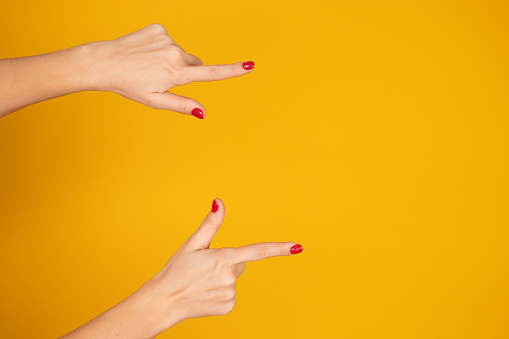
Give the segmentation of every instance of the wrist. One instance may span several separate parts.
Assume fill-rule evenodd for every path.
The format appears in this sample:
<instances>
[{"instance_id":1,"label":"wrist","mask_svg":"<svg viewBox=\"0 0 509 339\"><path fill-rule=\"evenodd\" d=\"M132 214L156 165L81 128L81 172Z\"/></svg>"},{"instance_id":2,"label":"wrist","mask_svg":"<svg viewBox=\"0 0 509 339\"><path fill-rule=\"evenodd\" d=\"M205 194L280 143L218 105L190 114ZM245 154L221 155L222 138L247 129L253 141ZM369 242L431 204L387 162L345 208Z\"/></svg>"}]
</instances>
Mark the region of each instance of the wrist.
<instances>
[{"instance_id":1,"label":"wrist","mask_svg":"<svg viewBox=\"0 0 509 339\"><path fill-rule=\"evenodd\" d=\"M112 66L107 63L110 58L107 53L108 49L107 47L108 41L99 41L97 42L92 42L77 46L83 67L82 82L85 90L102 91L111 91L115 92L115 86L110 75Z\"/></svg>"},{"instance_id":2,"label":"wrist","mask_svg":"<svg viewBox=\"0 0 509 339\"><path fill-rule=\"evenodd\" d=\"M143 304L147 305L147 309L150 309L151 313L150 318L154 320L152 324L153 328L157 330L158 334L176 325L186 319L183 310L178 306L176 294L172 293L166 284L156 276L147 282L132 295L139 300L143 300Z\"/></svg>"}]
</instances>

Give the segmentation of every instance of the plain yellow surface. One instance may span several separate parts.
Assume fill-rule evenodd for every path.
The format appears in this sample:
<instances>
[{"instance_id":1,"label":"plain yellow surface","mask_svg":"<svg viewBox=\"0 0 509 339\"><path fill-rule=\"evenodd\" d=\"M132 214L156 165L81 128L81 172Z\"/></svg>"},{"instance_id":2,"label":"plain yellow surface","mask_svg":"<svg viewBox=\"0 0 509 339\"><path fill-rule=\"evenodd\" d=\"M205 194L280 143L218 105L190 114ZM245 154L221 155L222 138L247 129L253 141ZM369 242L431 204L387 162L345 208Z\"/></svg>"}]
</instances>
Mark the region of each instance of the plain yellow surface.
<instances>
[{"instance_id":1,"label":"plain yellow surface","mask_svg":"<svg viewBox=\"0 0 509 339\"><path fill-rule=\"evenodd\" d=\"M52 338L69 332L126 297L158 272L202 220L216 196L226 203L226 220L212 246L238 246L261 241L297 241L305 247L301 255L251 263L238 283L237 307L228 316L186 320L159 338L509 338L509 181L508 6L506 1L309 1L90 1L84 2L52 1L7 2L2 4L0 58L39 54L95 40L113 39L153 23L162 23L178 44L208 64L255 60L255 70L247 76L214 83L191 84L174 91L197 99L208 109L205 121L172 112L154 110L111 93L95 92L79 93L37 104L0 119L0 325L2 338Z\"/></svg>"}]
</instances>

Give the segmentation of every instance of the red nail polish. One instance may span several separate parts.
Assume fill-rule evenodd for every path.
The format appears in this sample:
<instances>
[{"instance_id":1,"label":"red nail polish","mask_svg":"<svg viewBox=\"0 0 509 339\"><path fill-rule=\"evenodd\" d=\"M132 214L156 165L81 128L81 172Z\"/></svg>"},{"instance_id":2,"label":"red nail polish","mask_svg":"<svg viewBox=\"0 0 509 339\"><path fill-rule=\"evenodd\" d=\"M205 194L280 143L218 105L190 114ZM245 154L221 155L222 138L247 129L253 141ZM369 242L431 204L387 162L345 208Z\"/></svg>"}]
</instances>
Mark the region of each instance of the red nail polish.
<instances>
[{"instance_id":1,"label":"red nail polish","mask_svg":"<svg viewBox=\"0 0 509 339\"><path fill-rule=\"evenodd\" d=\"M250 61L243 63L243 68L246 70L250 70L254 68L254 63L253 61Z\"/></svg>"},{"instance_id":2,"label":"red nail polish","mask_svg":"<svg viewBox=\"0 0 509 339\"><path fill-rule=\"evenodd\" d=\"M302 252L303 250L303 249L302 245L298 244L293 246L292 246L290 250L291 253L293 254L297 254Z\"/></svg>"},{"instance_id":3,"label":"red nail polish","mask_svg":"<svg viewBox=\"0 0 509 339\"><path fill-rule=\"evenodd\" d=\"M203 111L199 108L194 108L192 111L192 115L200 119L203 119L204 118Z\"/></svg>"},{"instance_id":4,"label":"red nail polish","mask_svg":"<svg viewBox=\"0 0 509 339\"><path fill-rule=\"evenodd\" d=\"M212 207L212 212L215 213L218 211L219 207L219 205L216 200L213 200Z\"/></svg>"}]
</instances>

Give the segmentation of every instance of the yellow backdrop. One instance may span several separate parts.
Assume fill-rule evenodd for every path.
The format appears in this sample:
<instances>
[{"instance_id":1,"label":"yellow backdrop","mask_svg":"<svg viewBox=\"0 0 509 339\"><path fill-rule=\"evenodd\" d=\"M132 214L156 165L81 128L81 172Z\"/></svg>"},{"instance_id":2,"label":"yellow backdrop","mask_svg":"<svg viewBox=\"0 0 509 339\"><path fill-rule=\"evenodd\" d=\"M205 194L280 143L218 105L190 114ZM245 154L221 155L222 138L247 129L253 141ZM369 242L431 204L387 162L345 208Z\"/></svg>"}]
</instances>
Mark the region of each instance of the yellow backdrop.
<instances>
[{"instance_id":1,"label":"yellow backdrop","mask_svg":"<svg viewBox=\"0 0 509 339\"><path fill-rule=\"evenodd\" d=\"M1 338L51 338L67 333L128 296L161 269L169 257L199 225L216 196L226 202L226 220L213 246L239 246L260 241L295 241L304 245L303 254L251 263L238 283L237 308L228 316L189 320L164 333L159 338L505 338L509 337L509 248L509 185L508 6L506 1L311 1L86 1L12 1L2 4L0 58L39 54L95 40L113 39L153 23L162 23L179 45L208 64L255 60L256 68L250 75L221 82L192 84L174 91L197 99L208 109L205 121L172 112L154 110L111 93L89 92L76 94L31 106L0 120L0 309Z\"/></svg>"}]
</instances>

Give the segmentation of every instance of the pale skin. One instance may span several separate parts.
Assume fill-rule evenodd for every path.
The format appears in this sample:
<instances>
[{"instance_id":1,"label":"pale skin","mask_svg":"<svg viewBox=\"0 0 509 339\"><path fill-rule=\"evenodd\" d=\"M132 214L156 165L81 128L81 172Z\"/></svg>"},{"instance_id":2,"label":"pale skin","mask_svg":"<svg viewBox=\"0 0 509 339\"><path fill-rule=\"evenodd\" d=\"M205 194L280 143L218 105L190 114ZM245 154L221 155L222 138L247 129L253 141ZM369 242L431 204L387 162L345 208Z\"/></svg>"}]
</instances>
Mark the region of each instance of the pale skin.
<instances>
[{"instance_id":1,"label":"pale skin","mask_svg":"<svg viewBox=\"0 0 509 339\"><path fill-rule=\"evenodd\" d=\"M294 242L278 242L253 244L237 248L210 248L210 244L224 220L225 211L223 202L219 199L215 199L217 210L209 212L204 221L170 259L159 273L126 299L72 332L62 337L66 339L79 338L152 338L186 319L227 314L235 307L236 281L246 269L246 263L277 256L287 256L302 251L302 247Z\"/></svg>"},{"instance_id":2,"label":"pale skin","mask_svg":"<svg viewBox=\"0 0 509 339\"><path fill-rule=\"evenodd\" d=\"M243 62L218 65L204 65L200 58L188 53L173 40L162 25L152 24L140 30L110 41L93 42L42 55L0 60L0 117L4 116L34 103L81 91L111 91L153 108L168 110L196 116L202 120L206 115L206 110L198 101L169 92L171 88L194 82L221 80L244 75L252 71L254 63L250 65Z\"/></svg>"},{"instance_id":3,"label":"pale skin","mask_svg":"<svg viewBox=\"0 0 509 339\"><path fill-rule=\"evenodd\" d=\"M150 107L184 113L202 119L206 116L206 109L196 100L168 92L174 87L197 81L207 81L222 80L247 74L253 69L254 63L246 62L218 65L206 65L196 56L186 53L167 33L162 25L154 24L135 32L110 41L93 42L55 52L33 56L0 60L0 118L34 103L81 91L111 91ZM223 221L225 213L223 201L215 198L212 210L199 227L169 260L161 271L126 299L62 338L152 338L186 319L227 314L235 307L236 279L246 270L246 263L276 256L286 256L302 252L302 247L294 242L262 243L236 248L210 248L211 242Z\"/></svg>"}]
</instances>

